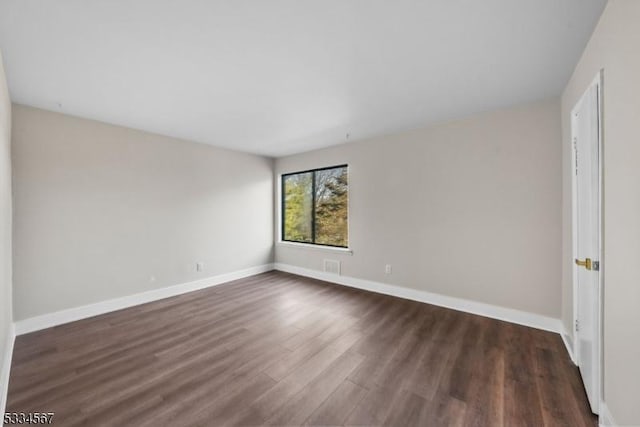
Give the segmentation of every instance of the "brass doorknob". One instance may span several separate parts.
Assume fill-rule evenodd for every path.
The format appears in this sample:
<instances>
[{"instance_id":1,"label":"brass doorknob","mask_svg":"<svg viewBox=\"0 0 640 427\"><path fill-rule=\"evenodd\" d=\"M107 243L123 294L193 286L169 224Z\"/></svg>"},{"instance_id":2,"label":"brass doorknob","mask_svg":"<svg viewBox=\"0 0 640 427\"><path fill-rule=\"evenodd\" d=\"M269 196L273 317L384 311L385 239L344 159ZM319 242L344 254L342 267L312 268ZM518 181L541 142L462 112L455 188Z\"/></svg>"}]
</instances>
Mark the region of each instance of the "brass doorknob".
<instances>
[{"instance_id":1,"label":"brass doorknob","mask_svg":"<svg viewBox=\"0 0 640 427\"><path fill-rule=\"evenodd\" d=\"M590 258L586 258L584 261L578 260L580 259L575 259L575 261L576 265L585 267L588 270L592 270L592 261Z\"/></svg>"}]
</instances>

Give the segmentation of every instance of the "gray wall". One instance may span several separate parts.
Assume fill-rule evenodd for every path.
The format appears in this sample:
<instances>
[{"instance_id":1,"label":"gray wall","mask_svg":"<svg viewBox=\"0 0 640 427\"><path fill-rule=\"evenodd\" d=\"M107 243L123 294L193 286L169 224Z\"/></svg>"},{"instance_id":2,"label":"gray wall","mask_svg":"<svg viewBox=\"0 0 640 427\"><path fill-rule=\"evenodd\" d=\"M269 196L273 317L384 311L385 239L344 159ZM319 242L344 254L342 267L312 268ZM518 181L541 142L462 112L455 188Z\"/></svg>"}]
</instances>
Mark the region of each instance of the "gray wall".
<instances>
[{"instance_id":1,"label":"gray wall","mask_svg":"<svg viewBox=\"0 0 640 427\"><path fill-rule=\"evenodd\" d=\"M1 53L0 55L0 377L4 371L3 368L7 362L4 358L11 337L10 330L12 322L12 274L11 251L12 231L11 176L10 144L11 136L11 104L7 87ZM4 410L4 390L0 388L0 411ZM6 383L4 378L0 378L0 387Z\"/></svg>"},{"instance_id":2,"label":"gray wall","mask_svg":"<svg viewBox=\"0 0 640 427\"><path fill-rule=\"evenodd\" d=\"M343 275L418 289L559 318L561 311L561 129L559 100L551 100L485 114L426 128L276 159L276 175L312 168L348 163L350 179L350 244L354 255L276 244L276 262L322 271L324 258L341 259ZM392 264L392 275L384 275L384 264Z\"/></svg>"},{"instance_id":3,"label":"gray wall","mask_svg":"<svg viewBox=\"0 0 640 427\"><path fill-rule=\"evenodd\" d=\"M592 81L600 69L604 69L603 101L604 129L603 143L604 181L603 197L604 203L604 245L605 257L603 261L604 291L604 399L616 422L622 425L640 425L640 337L640 271L637 267L640 259L640 166L640 141L638 130L640 123L640 0L610 0L574 73L562 96L564 220L563 235L563 319L569 331L572 318L572 308L571 177L570 111Z\"/></svg>"},{"instance_id":4,"label":"gray wall","mask_svg":"<svg viewBox=\"0 0 640 427\"><path fill-rule=\"evenodd\" d=\"M272 159L202 145L14 104L13 124L14 220L14 307L17 320L260 265L272 262L273 248ZM203 262L205 269L200 273L195 270L195 262Z\"/></svg>"}]
</instances>

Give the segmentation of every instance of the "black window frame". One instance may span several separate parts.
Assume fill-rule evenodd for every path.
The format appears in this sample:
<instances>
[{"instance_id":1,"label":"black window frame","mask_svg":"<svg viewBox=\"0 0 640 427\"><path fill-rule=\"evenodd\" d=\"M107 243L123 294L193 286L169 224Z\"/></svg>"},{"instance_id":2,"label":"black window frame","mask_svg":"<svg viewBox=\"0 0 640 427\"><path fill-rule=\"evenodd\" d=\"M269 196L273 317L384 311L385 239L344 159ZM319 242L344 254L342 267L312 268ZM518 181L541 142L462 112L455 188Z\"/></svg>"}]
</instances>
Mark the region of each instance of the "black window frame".
<instances>
[{"instance_id":1,"label":"black window frame","mask_svg":"<svg viewBox=\"0 0 640 427\"><path fill-rule=\"evenodd\" d=\"M333 169L346 168L348 173L349 168L348 164L340 164L342 165L337 165L300 171L290 173L282 174L280 184L280 206L281 210L280 215L280 225L281 229L280 238L282 242L303 244L344 249L348 249L350 246L343 246L318 243L315 242L316 238L316 180L315 172ZM289 240L285 239L285 211L286 207L285 198L285 178L294 175L305 174L308 173L312 173L312 221L311 228L312 242ZM347 216L347 230L349 230L348 222L349 220ZM350 242L350 241L347 235L347 241Z\"/></svg>"}]
</instances>

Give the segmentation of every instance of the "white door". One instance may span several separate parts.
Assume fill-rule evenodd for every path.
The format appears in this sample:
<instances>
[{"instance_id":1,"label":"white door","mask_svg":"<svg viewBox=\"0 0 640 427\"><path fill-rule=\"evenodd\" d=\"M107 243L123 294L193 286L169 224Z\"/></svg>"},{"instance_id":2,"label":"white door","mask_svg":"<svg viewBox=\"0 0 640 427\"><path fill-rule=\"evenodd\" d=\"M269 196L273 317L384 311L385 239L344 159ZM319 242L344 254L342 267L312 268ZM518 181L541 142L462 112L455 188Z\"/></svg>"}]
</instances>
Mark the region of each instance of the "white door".
<instances>
[{"instance_id":1,"label":"white door","mask_svg":"<svg viewBox=\"0 0 640 427\"><path fill-rule=\"evenodd\" d=\"M572 136L574 148L574 183L573 187L574 215L574 287L575 355L592 411L598 413L600 398L600 376L601 292L600 288L601 256L600 232L601 228L601 204L600 121L600 104L601 92L600 75L577 103L572 113Z\"/></svg>"}]
</instances>

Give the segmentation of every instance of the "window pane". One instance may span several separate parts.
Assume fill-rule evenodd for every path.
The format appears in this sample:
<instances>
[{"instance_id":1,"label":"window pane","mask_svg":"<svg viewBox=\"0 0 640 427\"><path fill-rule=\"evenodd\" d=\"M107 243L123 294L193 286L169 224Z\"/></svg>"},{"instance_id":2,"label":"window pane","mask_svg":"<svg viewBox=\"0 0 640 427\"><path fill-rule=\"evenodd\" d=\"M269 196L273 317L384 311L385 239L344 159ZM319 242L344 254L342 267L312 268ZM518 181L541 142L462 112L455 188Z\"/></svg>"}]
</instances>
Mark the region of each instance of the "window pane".
<instances>
[{"instance_id":1,"label":"window pane","mask_svg":"<svg viewBox=\"0 0 640 427\"><path fill-rule=\"evenodd\" d=\"M312 219L313 215L312 208L313 203L312 186L313 172L284 176L283 181L284 215L283 240L302 242L313 242L312 233Z\"/></svg>"},{"instance_id":2,"label":"window pane","mask_svg":"<svg viewBox=\"0 0 640 427\"><path fill-rule=\"evenodd\" d=\"M315 243L328 245L348 247L348 182L347 167L340 167L331 169L319 170L315 172L316 187L316 235Z\"/></svg>"}]
</instances>

